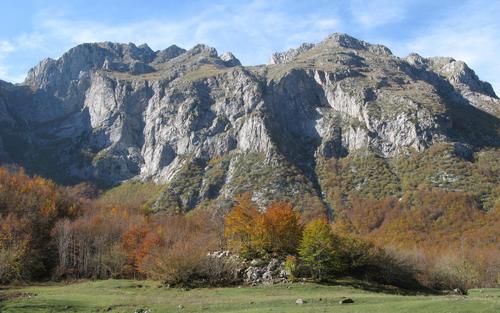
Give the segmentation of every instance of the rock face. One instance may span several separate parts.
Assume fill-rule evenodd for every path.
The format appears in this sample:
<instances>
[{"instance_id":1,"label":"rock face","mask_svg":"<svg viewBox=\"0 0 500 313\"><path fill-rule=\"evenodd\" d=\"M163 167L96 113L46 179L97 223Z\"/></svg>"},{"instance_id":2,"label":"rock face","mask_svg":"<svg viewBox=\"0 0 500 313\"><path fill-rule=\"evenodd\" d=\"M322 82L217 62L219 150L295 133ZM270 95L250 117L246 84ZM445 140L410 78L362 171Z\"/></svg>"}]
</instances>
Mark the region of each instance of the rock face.
<instances>
[{"instance_id":1,"label":"rock face","mask_svg":"<svg viewBox=\"0 0 500 313\"><path fill-rule=\"evenodd\" d=\"M229 198L236 193L252 189L258 203L265 203L271 196L293 198L299 193L321 199L314 168L318 158L342 157L356 151L370 151L384 158L392 157L411 150L422 150L438 142L455 142L473 149L500 146L499 100L488 83L481 81L465 63L448 58L424 58L414 54L404 58L395 57L387 47L367 43L343 34L334 34L317 44L304 44L287 52L274 54L268 66L244 67L230 52L219 56L214 48L198 45L187 51L174 45L162 51L153 51L146 45L104 43L82 44L70 50L57 60L46 59L30 71L22 85L0 84L0 159L4 162L17 162L32 172L48 176L65 183L92 180L104 186L111 186L129 179L149 180L167 185L166 190L157 202L157 210L169 209L173 202L178 210L188 210L204 200Z\"/></svg>"}]
</instances>

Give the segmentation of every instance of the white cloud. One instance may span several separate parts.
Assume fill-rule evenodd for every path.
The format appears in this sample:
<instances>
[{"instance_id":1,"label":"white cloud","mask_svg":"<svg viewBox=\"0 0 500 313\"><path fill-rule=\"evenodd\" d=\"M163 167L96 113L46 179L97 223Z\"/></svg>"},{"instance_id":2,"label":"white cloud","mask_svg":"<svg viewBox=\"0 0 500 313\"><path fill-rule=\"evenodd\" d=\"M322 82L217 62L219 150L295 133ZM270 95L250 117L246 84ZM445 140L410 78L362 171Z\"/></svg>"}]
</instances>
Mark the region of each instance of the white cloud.
<instances>
[{"instance_id":1,"label":"white cloud","mask_svg":"<svg viewBox=\"0 0 500 313\"><path fill-rule=\"evenodd\" d=\"M500 29L500 21L497 16L500 16L500 5L482 5L479 3L470 1L452 12L448 16L437 22L430 25L425 29L421 31L417 37L403 45L400 49L406 53L413 51L426 56L450 56L456 59L465 61L470 67L474 69L480 78L491 83L496 91L500 91L500 59L497 54L500 50L500 38L497 33Z\"/></svg>"},{"instance_id":2,"label":"white cloud","mask_svg":"<svg viewBox=\"0 0 500 313\"><path fill-rule=\"evenodd\" d=\"M152 19L123 24L110 24L88 20L73 20L68 18L62 13L44 12L40 14L35 22L37 33L23 35L29 42L46 51L53 50L54 42L63 43L65 50L77 44L88 42L106 41L146 43L154 49L162 49L172 44L176 44L188 48L198 43L205 43L220 48L229 49L241 47L241 51L233 51L246 63L264 62L273 52L272 48L279 42L283 43L283 48L297 45L304 41L319 40L339 27L339 21L331 16L325 17L314 15L304 16L297 18L289 15L271 2L256 0L247 4L232 8L224 5L212 6L208 9L200 11L197 15L179 21ZM248 49L250 45L254 47Z\"/></svg>"},{"instance_id":3,"label":"white cloud","mask_svg":"<svg viewBox=\"0 0 500 313\"><path fill-rule=\"evenodd\" d=\"M14 49L13 45L8 41L0 41L0 57L4 55L13 51Z\"/></svg>"},{"instance_id":4,"label":"white cloud","mask_svg":"<svg viewBox=\"0 0 500 313\"><path fill-rule=\"evenodd\" d=\"M461 7L457 5L448 11L446 16L432 22L426 27L412 30L415 35L411 40L401 39L403 32L388 35L379 31L381 26L397 27L404 21L409 21L411 9L417 2L413 0L392 1L384 0L352 0L347 7L353 20L342 17L333 5L328 10L314 10L309 13L296 13L284 9L288 2L255 0L246 3L227 2L223 4L206 6L190 17L176 20L153 18L138 21L119 23L71 18L67 12L51 10L39 13L33 20L33 30L6 41L0 41L0 78L21 81L28 67L45 57L57 57L70 48L80 43L102 41L146 43L154 49L163 49L174 43L187 49L201 42L215 47L221 52L230 50L246 65L266 62L273 52L298 46L301 42L316 42L322 40L330 33L347 29L363 35L375 43L385 43L398 54L406 54L413 51L426 56L445 55L465 60L484 79L493 83L496 90L500 90L500 59L496 55L500 48L500 37L496 35L500 27L500 5L489 5L484 1L466 3ZM28 63L22 56L28 50L32 59Z\"/></svg>"},{"instance_id":5,"label":"white cloud","mask_svg":"<svg viewBox=\"0 0 500 313\"><path fill-rule=\"evenodd\" d=\"M101 21L70 18L68 12L54 10L38 12L33 21L33 31L19 36L11 41L16 52L35 51L39 55L37 61L47 57L57 58L68 49L80 43L104 41L146 43L156 50L175 44L188 49L198 43L203 43L213 46L222 52L230 50L245 64L250 65L266 62L274 51L298 46L301 42L313 42L321 40L330 33L340 29L340 20L328 12L304 15L291 13L283 9L283 1L273 1L255 0L241 4L234 4L228 1L226 4L210 5L187 18L175 20L154 18L138 21L112 24ZM12 77L13 68L0 65L0 77L7 79ZM3 60L8 59L9 51ZM0 64L4 64L0 57Z\"/></svg>"},{"instance_id":6,"label":"white cloud","mask_svg":"<svg viewBox=\"0 0 500 313\"><path fill-rule=\"evenodd\" d=\"M401 22L406 16L410 1L404 0L397 1L385 0L352 0L350 3L350 11L356 22L364 28L375 28L383 25Z\"/></svg>"},{"instance_id":7,"label":"white cloud","mask_svg":"<svg viewBox=\"0 0 500 313\"><path fill-rule=\"evenodd\" d=\"M11 42L7 41L0 41L0 77L9 81L18 82L22 81L24 79L24 75L16 75L12 74L11 68L12 67L6 64L7 63L6 59L8 58L9 54L15 51L15 47L14 46Z\"/></svg>"}]
</instances>

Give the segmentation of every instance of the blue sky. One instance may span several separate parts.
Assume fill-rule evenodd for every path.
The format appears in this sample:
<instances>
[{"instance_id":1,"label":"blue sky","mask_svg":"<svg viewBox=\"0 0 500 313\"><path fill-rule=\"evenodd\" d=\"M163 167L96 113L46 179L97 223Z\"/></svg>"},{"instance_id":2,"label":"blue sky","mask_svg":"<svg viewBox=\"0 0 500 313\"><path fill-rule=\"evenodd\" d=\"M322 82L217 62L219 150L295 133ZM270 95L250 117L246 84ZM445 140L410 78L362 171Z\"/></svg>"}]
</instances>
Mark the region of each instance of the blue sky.
<instances>
[{"instance_id":1,"label":"blue sky","mask_svg":"<svg viewBox=\"0 0 500 313\"><path fill-rule=\"evenodd\" d=\"M0 79L15 82L22 81L28 70L45 57L57 58L68 49L82 42L107 41L146 43L156 50L165 48L174 43L187 49L198 43L205 43L216 48L220 52L231 51L246 65L266 63L273 52L295 47L304 42L318 42L332 32L344 32L369 42L386 44L396 55L404 56L411 52L416 52L424 56L449 56L466 61L482 79L492 82L496 91L500 92L500 0L483 1L411 0L390 1L384 0L308 0L253 0L247 1L231 0L165 1L112 0L89 1L35 0L19 1L2 1L0 13Z\"/></svg>"}]
</instances>

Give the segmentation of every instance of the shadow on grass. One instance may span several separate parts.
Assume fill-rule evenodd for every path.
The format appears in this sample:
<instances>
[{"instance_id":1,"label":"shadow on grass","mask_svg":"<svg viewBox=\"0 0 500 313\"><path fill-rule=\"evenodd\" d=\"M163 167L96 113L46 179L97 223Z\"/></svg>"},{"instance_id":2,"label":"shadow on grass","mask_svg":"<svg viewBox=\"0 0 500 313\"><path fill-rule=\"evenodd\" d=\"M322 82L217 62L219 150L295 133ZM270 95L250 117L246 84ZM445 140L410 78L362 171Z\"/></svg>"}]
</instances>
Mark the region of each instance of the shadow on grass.
<instances>
[{"instance_id":1,"label":"shadow on grass","mask_svg":"<svg viewBox=\"0 0 500 313\"><path fill-rule=\"evenodd\" d=\"M341 278L326 280L317 283L324 285L331 286L339 286L350 287L367 291L376 293L380 293L396 295L437 295L442 294L435 290L425 287L415 281L408 282L404 282L404 285L393 285L385 284L371 280L363 280L358 278L352 277L339 277Z\"/></svg>"}]
</instances>

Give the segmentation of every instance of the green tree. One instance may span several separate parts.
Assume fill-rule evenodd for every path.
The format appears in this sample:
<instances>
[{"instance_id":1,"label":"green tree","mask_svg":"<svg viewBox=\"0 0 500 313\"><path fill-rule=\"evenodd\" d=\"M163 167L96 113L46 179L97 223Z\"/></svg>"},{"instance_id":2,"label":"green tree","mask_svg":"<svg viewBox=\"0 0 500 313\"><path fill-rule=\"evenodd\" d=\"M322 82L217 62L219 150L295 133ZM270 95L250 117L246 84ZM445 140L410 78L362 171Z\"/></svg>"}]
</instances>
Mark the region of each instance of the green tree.
<instances>
[{"instance_id":1,"label":"green tree","mask_svg":"<svg viewBox=\"0 0 500 313\"><path fill-rule=\"evenodd\" d=\"M300 259L309 269L313 278L321 280L328 278L328 276L342 271L343 266L337 247L338 243L338 239L334 234L329 224L324 220L320 219L309 222L305 227L302 240L299 247L299 255Z\"/></svg>"}]
</instances>

